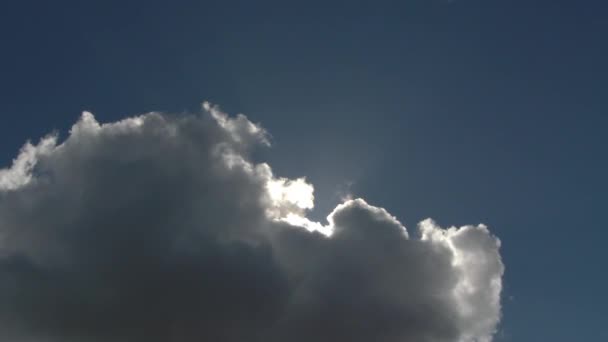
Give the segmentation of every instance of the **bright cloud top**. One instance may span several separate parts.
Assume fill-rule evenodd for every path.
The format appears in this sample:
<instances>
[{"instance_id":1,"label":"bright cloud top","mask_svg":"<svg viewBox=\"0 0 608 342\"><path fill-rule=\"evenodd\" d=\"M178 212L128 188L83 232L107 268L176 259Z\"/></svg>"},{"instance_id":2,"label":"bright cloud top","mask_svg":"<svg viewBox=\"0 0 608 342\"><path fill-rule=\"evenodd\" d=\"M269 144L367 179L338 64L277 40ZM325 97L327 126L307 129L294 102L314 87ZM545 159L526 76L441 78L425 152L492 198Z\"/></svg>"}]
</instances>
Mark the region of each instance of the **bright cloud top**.
<instances>
[{"instance_id":1,"label":"bright cloud top","mask_svg":"<svg viewBox=\"0 0 608 342\"><path fill-rule=\"evenodd\" d=\"M303 178L289 179L275 176L269 164L253 161L250 151L269 144L266 131L242 115L232 118L207 102L203 113L188 115L151 113L101 125L91 113L84 113L63 141L53 135L25 145L11 166L0 171L0 340L19 342L97 342L280 341L490 342L499 322L503 267L499 252L500 243L484 225L444 229L429 219L420 223L414 238L393 215L360 199L350 199L337 206L324 223L310 221L305 215L314 205L313 186Z\"/></svg>"}]
</instances>

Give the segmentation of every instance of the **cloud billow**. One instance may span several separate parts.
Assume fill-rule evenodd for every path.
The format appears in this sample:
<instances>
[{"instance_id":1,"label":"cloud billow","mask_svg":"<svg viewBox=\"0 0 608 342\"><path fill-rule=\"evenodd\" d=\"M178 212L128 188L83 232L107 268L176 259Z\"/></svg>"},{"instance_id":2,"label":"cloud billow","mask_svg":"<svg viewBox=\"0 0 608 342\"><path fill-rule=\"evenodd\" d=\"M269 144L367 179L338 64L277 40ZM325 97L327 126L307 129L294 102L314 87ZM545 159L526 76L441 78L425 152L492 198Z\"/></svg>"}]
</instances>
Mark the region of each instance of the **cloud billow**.
<instances>
[{"instance_id":1,"label":"cloud billow","mask_svg":"<svg viewBox=\"0 0 608 342\"><path fill-rule=\"evenodd\" d=\"M241 115L232 118L206 102L203 113L179 115L152 113L100 125L91 113L84 113L62 142L55 134L25 145L11 166L0 171L0 340L15 342L67 342L312 341L415 341L419 342L460 341L490 341L500 319L500 298L503 267L499 252L500 242L482 225L443 229L430 220L422 221L416 238L392 215L359 199L344 201L329 216L326 225L308 220L305 212L313 207L313 188L306 180L275 177L269 165L252 161L251 151L268 143L266 130Z\"/></svg>"}]
</instances>

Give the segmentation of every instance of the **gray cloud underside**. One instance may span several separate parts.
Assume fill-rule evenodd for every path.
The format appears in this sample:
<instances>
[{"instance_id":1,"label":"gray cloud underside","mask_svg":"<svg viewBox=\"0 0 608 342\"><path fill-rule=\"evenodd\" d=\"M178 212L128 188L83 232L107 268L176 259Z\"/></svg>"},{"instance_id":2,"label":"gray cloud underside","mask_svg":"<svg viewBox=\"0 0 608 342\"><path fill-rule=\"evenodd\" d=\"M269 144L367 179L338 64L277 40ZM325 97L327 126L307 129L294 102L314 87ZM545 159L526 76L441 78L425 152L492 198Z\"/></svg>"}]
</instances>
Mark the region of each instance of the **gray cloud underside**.
<instances>
[{"instance_id":1,"label":"gray cloud underside","mask_svg":"<svg viewBox=\"0 0 608 342\"><path fill-rule=\"evenodd\" d=\"M203 113L188 115L152 113L102 125L86 112L61 143L55 135L43 138L37 145L26 144L10 168L0 169L0 340L14 342L127 342L253 341L386 342L490 341L500 319L500 296L503 267L499 253L499 242L484 225L442 229L429 219L420 223L415 239L392 215L359 199L343 202L330 215L326 224L312 222L305 217L313 202L312 186L303 179L293 180L275 177L267 164L251 161L252 150L268 143L265 130L241 115L233 119L206 103Z\"/></svg>"}]
</instances>

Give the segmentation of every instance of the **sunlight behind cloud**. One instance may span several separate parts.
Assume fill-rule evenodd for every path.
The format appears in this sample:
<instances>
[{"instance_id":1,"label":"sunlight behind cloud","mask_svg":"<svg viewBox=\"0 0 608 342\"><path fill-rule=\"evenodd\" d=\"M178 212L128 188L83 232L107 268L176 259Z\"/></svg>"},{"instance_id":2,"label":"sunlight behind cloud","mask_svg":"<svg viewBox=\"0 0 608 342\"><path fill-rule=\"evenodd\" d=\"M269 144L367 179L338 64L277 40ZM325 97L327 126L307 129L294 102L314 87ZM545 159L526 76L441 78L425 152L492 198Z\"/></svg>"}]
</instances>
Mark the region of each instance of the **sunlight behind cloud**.
<instances>
[{"instance_id":1,"label":"sunlight behind cloud","mask_svg":"<svg viewBox=\"0 0 608 342\"><path fill-rule=\"evenodd\" d=\"M154 112L110 123L100 123L86 111L61 143L52 135L36 145L26 144L9 168L0 169L0 341L97 342L201 341L238 342L246 340L271 342L344 341L490 342L500 318L503 265L499 253L500 241L483 225L444 229L429 220L420 223L421 238L410 237L405 226L386 210L358 198L344 198L321 224L306 217L314 205L314 187L303 178L291 179L275 176L270 165L252 158L254 148L268 145L265 130L242 115L231 117L208 103L204 113L176 115Z\"/></svg>"}]
</instances>

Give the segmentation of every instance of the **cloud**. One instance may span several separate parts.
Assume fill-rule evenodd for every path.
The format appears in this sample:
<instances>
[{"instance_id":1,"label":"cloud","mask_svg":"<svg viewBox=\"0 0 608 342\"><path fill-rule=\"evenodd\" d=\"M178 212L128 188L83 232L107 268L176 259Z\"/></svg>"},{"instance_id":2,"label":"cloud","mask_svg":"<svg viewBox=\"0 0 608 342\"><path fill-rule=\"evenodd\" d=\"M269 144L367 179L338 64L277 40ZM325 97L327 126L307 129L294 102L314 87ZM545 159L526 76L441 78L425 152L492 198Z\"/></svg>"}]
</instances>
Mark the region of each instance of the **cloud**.
<instances>
[{"instance_id":1,"label":"cloud","mask_svg":"<svg viewBox=\"0 0 608 342\"><path fill-rule=\"evenodd\" d=\"M275 176L269 165L252 161L251 151L269 145L268 132L242 115L232 118L206 102L202 113L183 115L152 113L100 125L91 113L84 113L63 141L51 134L35 145L27 143L10 167L0 171L0 340L15 342L85 342L294 341L415 341L419 342L462 341L490 341L500 319L500 298L503 267L499 253L500 242L483 225L443 229L430 220L423 221L413 235L391 214L360 199L348 199L334 209L325 224L309 220L305 214L314 204L313 187L304 178L292 180Z\"/></svg>"}]
</instances>

